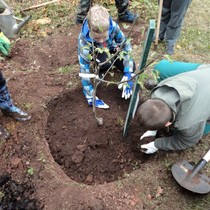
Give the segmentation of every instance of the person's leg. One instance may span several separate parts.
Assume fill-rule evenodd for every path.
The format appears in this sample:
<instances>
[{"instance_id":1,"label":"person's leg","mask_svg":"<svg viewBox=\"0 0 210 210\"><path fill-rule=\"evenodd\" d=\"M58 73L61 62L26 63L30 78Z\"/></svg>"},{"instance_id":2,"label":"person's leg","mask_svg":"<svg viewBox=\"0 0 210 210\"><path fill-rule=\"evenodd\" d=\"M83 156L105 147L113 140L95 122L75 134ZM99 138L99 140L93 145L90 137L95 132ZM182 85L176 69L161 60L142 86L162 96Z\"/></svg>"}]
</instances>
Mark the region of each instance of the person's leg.
<instances>
[{"instance_id":1,"label":"person's leg","mask_svg":"<svg viewBox=\"0 0 210 210\"><path fill-rule=\"evenodd\" d=\"M207 122L205 126L204 132L204 136L209 134L210 132L210 122Z\"/></svg>"},{"instance_id":2,"label":"person's leg","mask_svg":"<svg viewBox=\"0 0 210 210\"><path fill-rule=\"evenodd\" d=\"M7 88L5 79L4 78L1 72L0 73L0 108L3 114L10 117L14 118L15 120L22 121L30 120L32 118L28 114L24 112L20 109L13 105L12 101L10 97L10 94ZM8 139L10 135L9 134L4 128L1 124L0 127L0 139L4 139L6 140Z\"/></svg>"},{"instance_id":3,"label":"person's leg","mask_svg":"<svg viewBox=\"0 0 210 210\"><path fill-rule=\"evenodd\" d=\"M99 77L100 77L108 71L112 64L111 65L111 60L110 62L106 62L108 58L108 55L104 52L102 53L98 53L97 58L98 65L99 63L103 63L105 64L101 66L99 70Z\"/></svg>"},{"instance_id":4,"label":"person's leg","mask_svg":"<svg viewBox=\"0 0 210 210\"><path fill-rule=\"evenodd\" d=\"M26 121L31 119L31 115L30 117L25 111L24 113L22 110L15 106L14 105L11 99L10 94L7 87L6 82L1 72L0 73L0 108L3 114L7 116L11 117L16 120L19 121Z\"/></svg>"},{"instance_id":5,"label":"person's leg","mask_svg":"<svg viewBox=\"0 0 210 210\"><path fill-rule=\"evenodd\" d=\"M91 0L80 0L77 11L76 18L76 22L77 24L82 23L86 16L90 8L91 4Z\"/></svg>"},{"instance_id":6,"label":"person's leg","mask_svg":"<svg viewBox=\"0 0 210 210\"><path fill-rule=\"evenodd\" d=\"M159 75L159 81L161 81L169 77L175 76L175 75L186 72L191 71L198 69L201 64L197 63L182 62L176 61L171 62L168 60L162 60L154 66L154 70L152 71L157 71Z\"/></svg>"},{"instance_id":7,"label":"person's leg","mask_svg":"<svg viewBox=\"0 0 210 210\"><path fill-rule=\"evenodd\" d=\"M167 48L166 49L166 53L170 55L174 54L174 46L180 34L182 25L183 23L186 12L191 2L191 0L172 0L171 7L170 21L168 22L165 35Z\"/></svg>"},{"instance_id":8,"label":"person's leg","mask_svg":"<svg viewBox=\"0 0 210 210\"><path fill-rule=\"evenodd\" d=\"M82 78L83 94L84 94L87 101L89 105L93 106L93 100L94 88L93 86L90 78ZM102 100L100 100L96 95L95 102L95 106L98 108L107 109L110 107ZM106 53L104 52L102 53L98 53L96 60L97 64L102 63L106 61L108 57ZM108 70L111 64L109 64L108 62L103 65L102 66L99 70L99 77L102 77L104 72L105 73Z\"/></svg>"},{"instance_id":9,"label":"person's leg","mask_svg":"<svg viewBox=\"0 0 210 210\"><path fill-rule=\"evenodd\" d=\"M128 11L128 8L129 0L115 0L116 7L118 11L118 15L119 19L120 20L124 22L128 22L130 23L134 22L134 20L139 16L132 13L133 12Z\"/></svg>"},{"instance_id":10,"label":"person's leg","mask_svg":"<svg viewBox=\"0 0 210 210\"><path fill-rule=\"evenodd\" d=\"M169 23L170 19L170 13L171 1L173 0L168 0L166 1L164 0L163 3L161 18L160 27L159 36L159 40L163 40L165 39L165 35L167 24Z\"/></svg>"},{"instance_id":11,"label":"person's leg","mask_svg":"<svg viewBox=\"0 0 210 210\"><path fill-rule=\"evenodd\" d=\"M161 81L169 77L171 77L184 72L193 71L199 69L205 68L206 65L204 65L197 63L193 63L174 61L172 62L168 60L162 60L154 66L153 72L156 74L158 74L158 80L153 79L149 79L145 81L144 85L146 89L151 90ZM156 72L158 73L155 73Z\"/></svg>"}]
</instances>

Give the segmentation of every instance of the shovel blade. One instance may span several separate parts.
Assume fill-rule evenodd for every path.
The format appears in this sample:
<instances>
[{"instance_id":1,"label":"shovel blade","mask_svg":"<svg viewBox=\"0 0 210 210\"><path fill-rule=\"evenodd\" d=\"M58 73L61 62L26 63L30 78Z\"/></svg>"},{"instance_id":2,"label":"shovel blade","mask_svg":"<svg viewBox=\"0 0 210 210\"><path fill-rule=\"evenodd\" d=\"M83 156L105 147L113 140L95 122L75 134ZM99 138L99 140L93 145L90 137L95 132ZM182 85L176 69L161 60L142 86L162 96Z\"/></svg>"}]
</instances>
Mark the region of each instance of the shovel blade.
<instances>
[{"instance_id":1,"label":"shovel blade","mask_svg":"<svg viewBox=\"0 0 210 210\"><path fill-rule=\"evenodd\" d=\"M192 177L191 175L194 168L191 164L184 160L183 161L175 163L172 166L172 174L176 181L184 188L190 191L201 194L205 194L210 192L210 178L205 175L198 173L194 176Z\"/></svg>"}]
</instances>

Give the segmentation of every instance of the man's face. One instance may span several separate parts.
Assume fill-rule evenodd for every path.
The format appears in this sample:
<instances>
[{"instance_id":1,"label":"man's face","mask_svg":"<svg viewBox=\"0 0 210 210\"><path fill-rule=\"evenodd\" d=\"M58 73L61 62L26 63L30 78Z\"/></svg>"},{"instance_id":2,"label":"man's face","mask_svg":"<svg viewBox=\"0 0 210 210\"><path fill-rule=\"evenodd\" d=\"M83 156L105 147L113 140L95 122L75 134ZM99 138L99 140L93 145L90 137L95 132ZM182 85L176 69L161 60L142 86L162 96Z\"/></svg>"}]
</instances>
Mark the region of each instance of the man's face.
<instances>
[{"instance_id":1,"label":"man's face","mask_svg":"<svg viewBox=\"0 0 210 210\"><path fill-rule=\"evenodd\" d=\"M91 38L95 40L97 42L101 44L103 44L108 38L108 31L103 33L98 34L100 33L91 32L90 34Z\"/></svg>"}]
</instances>

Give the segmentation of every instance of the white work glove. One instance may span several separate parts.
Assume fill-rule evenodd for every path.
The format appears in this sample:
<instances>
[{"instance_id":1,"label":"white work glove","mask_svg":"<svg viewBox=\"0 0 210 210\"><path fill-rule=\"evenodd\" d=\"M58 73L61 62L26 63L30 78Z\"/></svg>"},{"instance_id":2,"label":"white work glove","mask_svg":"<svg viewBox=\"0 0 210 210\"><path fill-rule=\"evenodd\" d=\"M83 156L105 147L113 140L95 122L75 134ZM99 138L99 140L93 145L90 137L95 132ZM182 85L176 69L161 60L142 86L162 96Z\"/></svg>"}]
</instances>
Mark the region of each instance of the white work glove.
<instances>
[{"instance_id":1,"label":"white work glove","mask_svg":"<svg viewBox=\"0 0 210 210\"><path fill-rule=\"evenodd\" d=\"M149 154L155 153L158 149L155 147L154 142L153 140L152 142L149 142L151 143L141 145L142 150L143 149L148 149L145 151L143 151L144 153ZM140 140L141 140L146 137L152 137L156 136L157 132L157 130L151 131L153 130L149 130L145 132L140 138Z\"/></svg>"},{"instance_id":2,"label":"white work glove","mask_svg":"<svg viewBox=\"0 0 210 210\"><path fill-rule=\"evenodd\" d=\"M151 131L153 130L149 130L145 132L140 138L140 140L146 137L152 136L156 136L157 132L157 130Z\"/></svg>"},{"instance_id":3,"label":"white work glove","mask_svg":"<svg viewBox=\"0 0 210 210\"><path fill-rule=\"evenodd\" d=\"M119 84L118 87L120 89L122 89L122 98L129 99L132 94L133 85L133 81L131 79L131 81ZM135 74L133 73L127 72L129 73L125 73L121 81L122 82L130 80L134 75L135 77Z\"/></svg>"},{"instance_id":4,"label":"white work glove","mask_svg":"<svg viewBox=\"0 0 210 210\"><path fill-rule=\"evenodd\" d=\"M154 153L159 149L155 147L155 142L153 141L147 144L141 145L142 150L143 149L148 149L144 152L147 154L153 154Z\"/></svg>"}]
</instances>

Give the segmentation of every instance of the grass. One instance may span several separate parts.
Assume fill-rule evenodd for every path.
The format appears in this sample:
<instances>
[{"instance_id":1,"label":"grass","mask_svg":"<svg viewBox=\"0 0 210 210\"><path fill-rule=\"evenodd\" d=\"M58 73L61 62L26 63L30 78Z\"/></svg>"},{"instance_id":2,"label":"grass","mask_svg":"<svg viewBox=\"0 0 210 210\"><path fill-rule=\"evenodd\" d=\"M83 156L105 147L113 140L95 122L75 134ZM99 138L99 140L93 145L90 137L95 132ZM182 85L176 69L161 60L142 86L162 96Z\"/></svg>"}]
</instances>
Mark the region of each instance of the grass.
<instances>
[{"instance_id":1,"label":"grass","mask_svg":"<svg viewBox=\"0 0 210 210\"><path fill-rule=\"evenodd\" d=\"M206 63L210 63L210 38L209 40L210 34L210 25L209 16L210 14L209 10L210 2L207 0L202 1L202 7L199 0L193 0L188 10L181 33L180 38L177 44L178 48L177 53L177 59L180 59L191 62Z\"/></svg>"}]
</instances>

